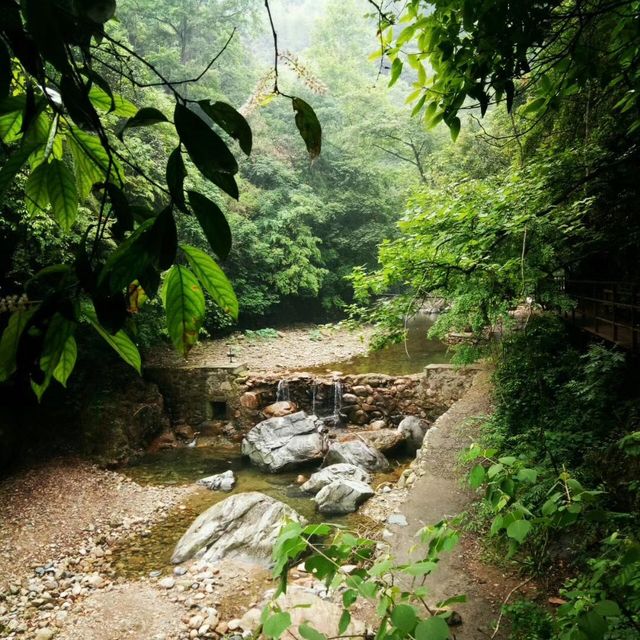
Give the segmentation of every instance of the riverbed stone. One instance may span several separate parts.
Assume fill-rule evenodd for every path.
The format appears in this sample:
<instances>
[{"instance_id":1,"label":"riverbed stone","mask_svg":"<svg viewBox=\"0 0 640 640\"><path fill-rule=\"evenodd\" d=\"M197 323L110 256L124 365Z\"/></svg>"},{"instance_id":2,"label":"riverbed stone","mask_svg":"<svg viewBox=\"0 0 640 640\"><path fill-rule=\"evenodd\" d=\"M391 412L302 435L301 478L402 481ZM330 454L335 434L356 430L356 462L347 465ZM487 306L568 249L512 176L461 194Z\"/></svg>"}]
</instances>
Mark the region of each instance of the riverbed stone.
<instances>
[{"instance_id":1,"label":"riverbed stone","mask_svg":"<svg viewBox=\"0 0 640 640\"><path fill-rule=\"evenodd\" d=\"M297 412L298 408L294 402L288 401L279 401L269 405L263 409L263 413L266 418L283 417Z\"/></svg>"},{"instance_id":2,"label":"riverbed stone","mask_svg":"<svg viewBox=\"0 0 640 640\"><path fill-rule=\"evenodd\" d=\"M359 467L348 463L338 463L326 467L311 475L308 481L301 486L301 490L305 492L315 494L319 492L322 488L335 481L345 479L358 481L367 484L371 481L370 473Z\"/></svg>"},{"instance_id":3,"label":"riverbed stone","mask_svg":"<svg viewBox=\"0 0 640 640\"><path fill-rule=\"evenodd\" d=\"M225 558L234 558L266 566L271 563L271 552L281 526L286 519L303 522L304 520L296 511L280 501L259 492L246 492L233 495L216 504L198 516L176 546L171 560L175 565L196 556L206 563L212 563Z\"/></svg>"},{"instance_id":4,"label":"riverbed stone","mask_svg":"<svg viewBox=\"0 0 640 640\"><path fill-rule=\"evenodd\" d=\"M379 451L384 452L390 451L396 448L404 442L405 438L404 434L396 430L390 429L380 429L376 430L358 431L357 437L365 440L368 445ZM338 440L342 442L351 440L356 438L356 435L348 435Z\"/></svg>"},{"instance_id":5,"label":"riverbed stone","mask_svg":"<svg viewBox=\"0 0 640 640\"><path fill-rule=\"evenodd\" d=\"M319 431L323 423L301 411L287 416L268 419L255 426L242 441L242 453L250 458L251 462L264 471L273 472L284 471L312 461L322 459L327 449L327 442L325 436Z\"/></svg>"},{"instance_id":6,"label":"riverbed stone","mask_svg":"<svg viewBox=\"0 0 640 640\"><path fill-rule=\"evenodd\" d=\"M335 442L331 444L324 460L324 466L329 466L338 463L348 463L362 468L368 471L382 471L389 468L389 462L383 454L365 442L359 439L356 439L345 442Z\"/></svg>"},{"instance_id":7,"label":"riverbed stone","mask_svg":"<svg viewBox=\"0 0 640 640\"><path fill-rule=\"evenodd\" d=\"M235 475L232 470L228 470L222 473L203 478L197 481L197 484L205 487L211 490L225 491L226 492L231 491L236 481Z\"/></svg>"},{"instance_id":8,"label":"riverbed stone","mask_svg":"<svg viewBox=\"0 0 640 640\"><path fill-rule=\"evenodd\" d=\"M405 437L408 443L413 447L418 448L421 446L428 428L428 424L426 421L411 415L404 417L398 426L397 432Z\"/></svg>"},{"instance_id":9,"label":"riverbed stone","mask_svg":"<svg viewBox=\"0 0 640 640\"><path fill-rule=\"evenodd\" d=\"M314 498L318 509L321 513L330 514L342 514L351 513L357 510L358 506L375 494L372 488L367 484L355 480L339 479L325 486L318 492Z\"/></svg>"}]
</instances>

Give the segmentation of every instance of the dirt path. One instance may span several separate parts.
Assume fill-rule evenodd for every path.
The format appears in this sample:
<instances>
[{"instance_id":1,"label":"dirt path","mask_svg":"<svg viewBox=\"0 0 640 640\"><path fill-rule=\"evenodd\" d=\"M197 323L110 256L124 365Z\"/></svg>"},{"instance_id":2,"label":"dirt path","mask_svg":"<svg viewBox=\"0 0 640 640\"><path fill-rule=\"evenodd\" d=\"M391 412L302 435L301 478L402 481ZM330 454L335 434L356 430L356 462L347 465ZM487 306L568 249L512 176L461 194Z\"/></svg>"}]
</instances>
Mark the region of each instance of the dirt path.
<instances>
[{"instance_id":1,"label":"dirt path","mask_svg":"<svg viewBox=\"0 0 640 640\"><path fill-rule=\"evenodd\" d=\"M298 370L341 361L367 352L372 329L367 327L351 330L342 323L326 325L299 325L276 331L269 329L258 332L236 332L227 337L199 342L184 360L171 348L156 347L145 356L145 366L210 366L228 362L228 352L230 347L234 355L234 362L246 364L251 371L261 372L282 369Z\"/></svg>"},{"instance_id":2,"label":"dirt path","mask_svg":"<svg viewBox=\"0 0 640 640\"><path fill-rule=\"evenodd\" d=\"M420 558L416 534L425 526L465 512L478 497L463 484L464 471L459 464L460 453L477 438L481 419L491 412L489 374L481 371L476 377L468 392L434 423L413 466L414 477L410 488L397 490L394 495L383 495L373 499L366 509L380 517L390 513L404 514L407 526L387 524L387 530L393 534L390 541L394 557L401 562ZM434 603L459 594L465 594L468 602L455 605L455 610L461 613L463 624L455 629L457 640L487 640L493 633L493 625L498 617L501 604L506 596L520 582L517 578L483 562L481 546L476 535L464 534L459 544L442 558L437 569L425 582L430 592L429 601ZM505 638L505 630L501 628L495 638Z\"/></svg>"}]
</instances>

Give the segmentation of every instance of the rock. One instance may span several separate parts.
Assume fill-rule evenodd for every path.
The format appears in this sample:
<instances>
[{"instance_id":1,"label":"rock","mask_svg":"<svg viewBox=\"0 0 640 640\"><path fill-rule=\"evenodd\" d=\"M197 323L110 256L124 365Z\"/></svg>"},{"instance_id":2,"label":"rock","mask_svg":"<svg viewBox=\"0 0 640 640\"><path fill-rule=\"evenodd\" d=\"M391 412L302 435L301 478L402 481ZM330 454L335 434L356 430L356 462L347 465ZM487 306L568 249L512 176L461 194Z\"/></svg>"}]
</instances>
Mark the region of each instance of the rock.
<instances>
[{"instance_id":1,"label":"rock","mask_svg":"<svg viewBox=\"0 0 640 640\"><path fill-rule=\"evenodd\" d=\"M260 397L258 393L248 391L243 394L240 398L240 403L243 407L254 410L258 409L260 405Z\"/></svg>"},{"instance_id":2,"label":"rock","mask_svg":"<svg viewBox=\"0 0 640 640\"><path fill-rule=\"evenodd\" d=\"M196 434L194 430L190 425L183 423L174 426L174 432L177 438L184 441L192 441Z\"/></svg>"},{"instance_id":3,"label":"rock","mask_svg":"<svg viewBox=\"0 0 640 640\"><path fill-rule=\"evenodd\" d=\"M344 393L342 397L342 406L354 405L358 402L358 398L356 395L349 393Z\"/></svg>"},{"instance_id":4,"label":"rock","mask_svg":"<svg viewBox=\"0 0 640 640\"><path fill-rule=\"evenodd\" d=\"M356 511L359 505L369 498L375 493L371 487L365 483L353 480L343 479L338 479L322 488L316 495L314 499L320 512L327 514L341 514L350 513Z\"/></svg>"},{"instance_id":5,"label":"rock","mask_svg":"<svg viewBox=\"0 0 640 640\"><path fill-rule=\"evenodd\" d=\"M310 493L315 494L327 485L337 480L347 479L367 483L371 481L370 475L363 469L352 464L344 463L338 463L326 467L311 475L308 481L301 486L301 490Z\"/></svg>"},{"instance_id":6,"label":"rock","mask_svg":"<svg viewBox=\"0 0 640 640\"><path fill-rule=\"evenodd\" d=\"M324 460L324 465L327 466L338 463L348 463L362 468L368 471L378 471L385 470L390 466L384 455L361 440L356 439L345 442L335 442L331 444Z\"/></svg>"},{"instance_id":7,"label":"rock","mask_svg":"<svg viewBox=\"0 0 640 640\"><path fill-rule=\"evenodd\" d=\"M365 440L368 445L379 451L386 452L394 449L404 442L404 435L397 430L387 429L378 429L380 430L362 431L358 432L356 436L350 434L338 440L342 442L357 438Z\"/></svg>"},{"instance_id":8,"label":"rock","mask_svg":"<svg viewBox=\"0 0 640 640\"><path fill-rule=\"evenodd\" d=\"M376 420L372 422L371 422L369 426L370 430L378 430L385 429L387 425L385 420Z\"/></svg>"},{"instance_id":9,"label":"rock","mask_svg":"<svg viewBox=\"0 0 640 640\"><path fill-rule=\"evenodd\" d=\"M389 515L386 520L387 524L392 525L403 526L403 527L408 525L407 519L403 514L399 513L395 513Z\"/></svg>"},{"instance_id":10,"label":"rock","mask_svg":"<svg viewBox=\"0 0 640 640\"><path fill-rule=\"evenodd\" d=\"M304 474L299 474L296 478L296 484L301 485L305 483L308 479L307 476L303 475Z\"/></svg>"},{"instance_id":11,"label":"rock","mask_svg":"<svg viewBox=\"0 0 640 640\"><path fill-rule=\"evenodd\" d=\"M197 485L201 485L211 490L231 491L236 481L234 474L232 470L228 470L222 473L203 478L197 481Z\"/></svg>"},{"instance_id":12,"label":"rock","mask_svg":"<svg viewBox=\"0 0 640 640\"><path fill-rule=\"evenodd\" d=\"M38 630L33 638L36 640L51 640L55 635L55 630L46 627Z\"/></svg>"},{"instance_id":13,"label":"rock","mask_svg":"<svg viewBox=\"0 0 640 640\"><path fill-rule=\"evenodd\" d=\"M298 409L296 404L290 401L279 401L267 406L263 410L263 414L266 418L283 417L295 413Z\"/></svg>"},{"instance_id":14,"label":"rock","mask_svg":"<svg viewBox=\"0 0 640 640\"><path fill-rule=\"evenodd\" d=\"M368 395L368 391L366 387L361 385L357 385L352 388L352 393L360 397L365 397Z\"/></svg>"},{"instance_id":15,"label":"rock","mask_svg":"<svg viewBox=\"0 0 640 640\"><path fill-rule=\"evenodd\" d=\"M264 565L270 565L272 548L283 521L286 518L301 522L305 521L298 513L280 501L258 492L247 492L233 495L216 504L198 516L176 546L171 560L175 565L197 555L205 562L214 562L223 558L237 558Z\"/></svg>"},{"instance_id":16,"label":"rock","mask_svg":"<svg viewBox=\"0 0 640 640\"><path fill-rule=\"evenodd\" d=\"M165 577L158 582L158 585L162 588L169 590L167 589L172 589L175 585L175 579L171 577Z\"/></svg>"},{"instance_id":17,"label":"rock","mask_svg":"<svg viewBox=\"0 0 640 640\"><path fill-rule=\"evenodd\" d=\"M397 432L405 437L407 442L413 447L420 448L428 428L428 423L425 421L415 416L405 416L397 427Z\"/></svg>"},{"instance_id":18,"label":"rock","mask_svg":"<svg viewBox=\"0 0 640 640\"><path fill-rule=\"evenodd\" d=\"M248 456L254 464L263 470L271 472L283 471L311 461L321 459L326 451L326 439L319 431L320 423L313 417L309 417L303 412L298 412L287 416L268 419L258 424L247 434L242 443L242 454Z\"/></svg>"}]
</instances>

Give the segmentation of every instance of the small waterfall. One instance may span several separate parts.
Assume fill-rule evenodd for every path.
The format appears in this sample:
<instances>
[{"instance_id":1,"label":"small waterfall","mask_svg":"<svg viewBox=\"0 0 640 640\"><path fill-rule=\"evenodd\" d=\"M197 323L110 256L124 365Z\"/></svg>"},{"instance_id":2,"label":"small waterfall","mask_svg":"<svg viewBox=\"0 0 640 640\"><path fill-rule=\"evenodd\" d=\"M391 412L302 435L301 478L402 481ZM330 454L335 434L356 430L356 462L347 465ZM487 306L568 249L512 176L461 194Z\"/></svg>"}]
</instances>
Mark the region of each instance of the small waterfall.
<instances>
[{"instance_id":1,"label":"small waterfall","mask_svg":"<svg viewBox=\"0 0 640 640\"><path fill-rule=\"evenodd\" d=\"M289 385L287 380L282 379L278 382L277 389L276 402L286 401L289 402L290 400Z\"/></svg>"},{"instance_id":2,"label":"small waterfall","mask_svg":"<svg viewBox=\"0 0 640 640\"><path fill-rule=\"evenodd\" d=\"M339 414L342 404L342 396L343 392L342 383L337 379L333 381L334 397L334 405L333 416L336 426L339 422Z\"/></svg>"}]
</instances>

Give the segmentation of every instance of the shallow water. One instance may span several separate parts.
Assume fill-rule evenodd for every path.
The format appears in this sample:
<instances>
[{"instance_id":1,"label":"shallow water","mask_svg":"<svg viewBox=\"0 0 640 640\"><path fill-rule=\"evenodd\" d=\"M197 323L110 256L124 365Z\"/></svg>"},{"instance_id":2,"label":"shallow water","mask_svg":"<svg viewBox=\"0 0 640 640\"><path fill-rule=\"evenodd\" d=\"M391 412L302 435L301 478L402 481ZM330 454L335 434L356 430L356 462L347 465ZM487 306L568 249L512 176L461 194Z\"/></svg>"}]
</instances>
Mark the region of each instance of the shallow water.
<instances>
[{"instance_id":1,"label":"shallow water","mask_svg":"<svg viewBox=\"0 0 640 640\"><path fill-rule=\"evenodd\" d=\"M406 375L420 372L429 364L444 364L450 361L447 345L440 341L427 339L427 333L435 320L435 316L426 314L418 314L408 321L406 340L400 343L390 345L380 350L361 355L345 360L337 361L312 368L303 369L312 373L324 373L332 371L339 371L344 374L356 375L375 372L390 375Z\"/></svg>"},{"instance_id":2,"label":"shallow water","mask_svg":"<svg viewBox=\"0 0 640 640\"><path fill-rule=\"evenodd\" d=\"M236 476L236 484L231 492L212 491L201 487L185 502L170 513L167 518L151 526L143 536L129 538L113 549L112 558L116 574L131 577L145 575L154 570L169 571L171 554L177 542L198 515L215 504L236 493L259 491L286 503L311 522L328 521L355 526L359 516L355 514L333 517L317 513L311 496L302 492L296 482L298 474L309 475L319 468L318 464L291 472L275 474L263 473L241 456L239 446L219 444L215 446L169 449L145 456L139 463L124 470L127 475L140 484L167 485L189 485L201 478L232 469ZM373 487L385 482L394 482L410 461L409 455L390 460L392 468L387 472L374 475Z\"/></svg>"}]
</instances>

